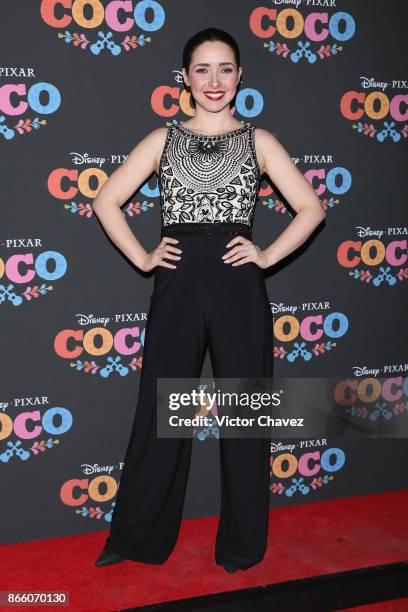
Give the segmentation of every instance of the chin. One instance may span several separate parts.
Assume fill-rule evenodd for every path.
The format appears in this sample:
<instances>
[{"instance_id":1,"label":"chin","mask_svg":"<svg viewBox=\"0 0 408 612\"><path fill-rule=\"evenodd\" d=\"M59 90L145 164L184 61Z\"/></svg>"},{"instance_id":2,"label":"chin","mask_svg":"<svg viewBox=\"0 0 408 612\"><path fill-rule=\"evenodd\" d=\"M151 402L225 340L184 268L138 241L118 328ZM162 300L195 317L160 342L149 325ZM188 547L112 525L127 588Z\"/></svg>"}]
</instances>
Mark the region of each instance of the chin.
<instances>
[{"instance_id":1,"label":"chin","mask_svg":"<svg viewBox=\"0 0 408 612\"><path fill-rule=\"evenodd\" d=\"M217 101L211 102L205 96L199 100L200 106L202 106L206 111L211 112L218 112L222 110L226 107L229 107L232 98L228 98Z\"/></svg>"}]
</instances>

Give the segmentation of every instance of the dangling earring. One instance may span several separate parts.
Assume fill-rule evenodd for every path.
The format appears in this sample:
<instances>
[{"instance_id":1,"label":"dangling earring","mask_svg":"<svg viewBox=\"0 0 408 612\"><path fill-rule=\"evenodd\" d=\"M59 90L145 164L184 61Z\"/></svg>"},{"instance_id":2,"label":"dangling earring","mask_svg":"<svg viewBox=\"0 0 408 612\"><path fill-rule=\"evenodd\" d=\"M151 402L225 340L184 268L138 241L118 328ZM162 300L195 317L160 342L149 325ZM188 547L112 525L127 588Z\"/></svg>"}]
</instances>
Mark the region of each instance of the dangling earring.
<instances>
[{"instance_id":1,"label":"dangling earring","mask_svg":"<svg viewBox=\"0 0 408 612\"><path fill-rule=\"evenodd\" d=\"M191 105L195 110L195 101L193 97L192 98L191 90L191 86L185 83L185 87L186 91L190 94L190 99Z\"/></svg>"}]
</instances>

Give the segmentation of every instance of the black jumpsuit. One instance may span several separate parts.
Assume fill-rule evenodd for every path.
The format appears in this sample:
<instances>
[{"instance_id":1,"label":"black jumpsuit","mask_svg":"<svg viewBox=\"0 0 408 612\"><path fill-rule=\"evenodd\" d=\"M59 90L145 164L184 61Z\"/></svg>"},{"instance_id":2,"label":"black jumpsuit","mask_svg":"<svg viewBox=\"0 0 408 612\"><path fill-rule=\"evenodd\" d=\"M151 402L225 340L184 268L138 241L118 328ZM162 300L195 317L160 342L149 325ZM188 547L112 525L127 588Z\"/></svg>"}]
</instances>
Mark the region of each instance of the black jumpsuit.
<instances>
[{"instance_id":1,"label":"black jumpsuit","mask_svg":"<svg viewBox=\"0 0 408 612\"><path fill-rule=\"evenodd\" d=\"M272 317L263 272L253 261L236 267L223 261L222 255L228 251L227 243L238 234L251 240L255 203L261 179L254 146L255 128L248 125L223 134L210 136L194 132L179 124L169 127L160 162L159 181L161 200L161 235L176 237L180 242L173 245L182 249L181 260L167 260L178 268L156 267L147 321L138 402L106 546L127 559L154 564L163 564L175 546L181 522L192 448L192 438L157 438L156 378L199 378L208 347L214 378L272 377L273 357L273 334ZM221 506L215 548L216 564L233 563L243 570L261 561L266 551L268 529L270 438L220 438L221 486Z\"/></svg>"}]
</instances>

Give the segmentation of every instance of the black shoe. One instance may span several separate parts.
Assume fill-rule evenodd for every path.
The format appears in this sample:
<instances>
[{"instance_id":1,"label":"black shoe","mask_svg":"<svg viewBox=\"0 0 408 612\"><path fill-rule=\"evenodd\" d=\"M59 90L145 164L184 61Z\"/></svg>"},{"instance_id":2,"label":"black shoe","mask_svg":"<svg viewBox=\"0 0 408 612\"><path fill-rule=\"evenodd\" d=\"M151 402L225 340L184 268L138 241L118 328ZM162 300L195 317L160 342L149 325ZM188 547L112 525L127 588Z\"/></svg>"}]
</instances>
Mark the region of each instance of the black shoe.
<instances>
[{"instance_id":1,"label":"black shoe","mask_svg":"<svg viewBox=\"0 0 408 612\"><path fill-rule=\"evenodd\" d=\"M119 554L113 551L111 551L105 547L95 563L96 566L101 566L113 564L121 562L126 560Z\"/></svg>"},{"instance_id":2,"label":"black shoe","mask_svg":"<svg viewBox=\"0 0 408 612\"><path fill-rule=\"evenodd\" d=\"M227 563L223 564L224 569L229 573L232 573L236 571L240 568L230 563Z\"/></svg>"}]
</instances>

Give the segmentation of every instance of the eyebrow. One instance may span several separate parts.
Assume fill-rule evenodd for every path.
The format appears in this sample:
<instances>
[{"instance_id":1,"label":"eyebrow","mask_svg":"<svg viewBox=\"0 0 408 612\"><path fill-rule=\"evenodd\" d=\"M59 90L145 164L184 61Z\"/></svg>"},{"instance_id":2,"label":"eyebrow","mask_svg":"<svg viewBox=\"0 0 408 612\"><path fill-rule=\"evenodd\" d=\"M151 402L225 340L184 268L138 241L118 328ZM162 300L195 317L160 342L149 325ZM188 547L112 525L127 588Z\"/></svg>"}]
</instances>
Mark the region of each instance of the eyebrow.
<instances>
[{"instance_id":1,"label":"eyebrow","mask_svg":"<svg viewBox=\"0 0 408 612\"><path fill-rule=\"evenodd\" d=\"M197 66L210 66L210 64L208 63L198 63L194 65L193 68ZM219 65L234 65L233 62L220 62Z\"/></svg>"}]
</instances>

